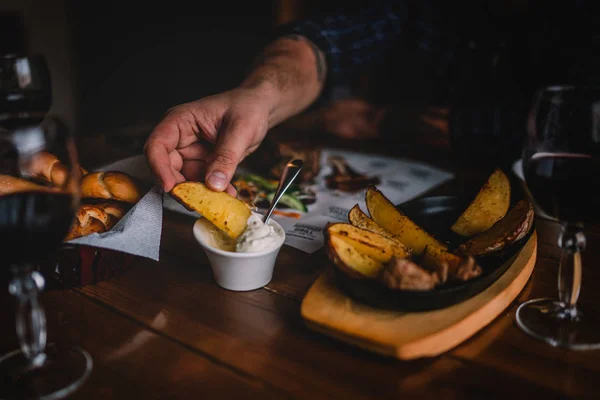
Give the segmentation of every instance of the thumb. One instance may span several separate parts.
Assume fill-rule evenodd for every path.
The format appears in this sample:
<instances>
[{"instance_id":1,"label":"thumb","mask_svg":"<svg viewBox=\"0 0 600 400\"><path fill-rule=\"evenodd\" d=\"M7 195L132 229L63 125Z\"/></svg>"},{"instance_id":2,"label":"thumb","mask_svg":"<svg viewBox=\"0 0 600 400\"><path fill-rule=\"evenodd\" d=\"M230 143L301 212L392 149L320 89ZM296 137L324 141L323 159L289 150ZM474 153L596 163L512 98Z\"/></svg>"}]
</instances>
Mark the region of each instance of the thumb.
<instances>
[{"instance_id":1,"label":"thumb","mask_svg":"<svg viewBox=\"0 0 600 400\"><path fill-rule=\"evenodd\" d=\"M238 165L241 161L249 145L252 134L247 124L238 123L228 123L223 127L223 131L219 133L215 147L213 156L207 167L205 180L209 188L216 191L221 191L225 190L232 179Z\"/></svg>"}]
</instances>

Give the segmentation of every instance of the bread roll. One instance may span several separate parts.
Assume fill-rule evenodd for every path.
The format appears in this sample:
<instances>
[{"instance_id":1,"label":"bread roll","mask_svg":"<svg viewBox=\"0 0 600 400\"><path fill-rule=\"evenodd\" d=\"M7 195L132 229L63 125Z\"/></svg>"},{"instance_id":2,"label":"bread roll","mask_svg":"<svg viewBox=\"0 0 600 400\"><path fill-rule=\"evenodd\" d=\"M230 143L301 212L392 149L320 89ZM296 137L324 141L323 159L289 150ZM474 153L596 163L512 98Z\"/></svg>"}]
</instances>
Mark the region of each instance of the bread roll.
<instances>
[{"instance_id":1,"label":"bread roll","mask_svg":"<svg viewBox=\"0 0 600 400\"><path fill-rule=\"evenodd\" d=\"M66 165L62 164L56 156L47 152L39 152L33 156L31 161L27 167L27 171L31 176L45 180L57 186L63 186L68 177L68 169Z\"/></svg>"},{"instance_id":2,"label":"bread roll","mask_svg":"<svg viewBox=\"0 0 600 400\"><path fill-rule=\"evenodd\" d=\"M81 198L109 199L121 201L132 204L136 203L141 197L140 190L131 178L127 174L116 171L110 171L106 172L93 172L89 173L83 177L81 185Z\"/></svg>"},{"instance_id":3,"label":"bread roll","mask_svg":"<svg viewBox=\"0 0 600 400\"><path fill-rule=\"evenodd\" d=\"M9 175L4 175L0 174L0 195L5 195L22 192L34 191L57 192L56 188L47 187L25 179L16 177Z\"/></svg>"},{"instance_id":4,"label":"bread roll","mask_svg":"<svg viewBox=\"0 0 600 400\"><path fill-rule=\"evenodd\" d=\"M122 218L125 213L125 209L120 205L107 202L96 204L82 204L77 212L72 224L69 232L65 239L67 241L94 233L102 233L109 230Z\"/></svg>"},{"instance_id":5,"label":"bread roll","mask_svg":"<svg viewBox=\"0 0 600 400\"><path fill-rule=\"evenodd\" d=\"M55 155L48 152L43 151L34 155L26 168L27 173L36 178L44 180L56 186L63 187L69 176L69 168L59 160ZM79 167L82 175L88 174L84 168Z\"/></svg>"}]
</instances>

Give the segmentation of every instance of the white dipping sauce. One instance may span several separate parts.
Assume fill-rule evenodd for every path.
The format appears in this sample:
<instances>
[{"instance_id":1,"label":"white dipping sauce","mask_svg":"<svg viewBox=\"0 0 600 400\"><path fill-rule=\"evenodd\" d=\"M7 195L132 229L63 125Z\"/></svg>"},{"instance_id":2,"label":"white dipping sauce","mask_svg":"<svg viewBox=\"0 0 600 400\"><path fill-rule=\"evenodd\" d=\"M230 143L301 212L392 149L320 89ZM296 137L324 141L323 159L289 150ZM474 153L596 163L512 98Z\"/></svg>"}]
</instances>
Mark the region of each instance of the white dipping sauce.
<instances>
[{"instance_id":1,"label":"white dipping sauce","mask_svg":"<svg viewBox=\"0 0 600 400\"><path fill-rule=\"evenodd\" d=\"M243 253L260 252L269 250L279 246L284 235L282 230L277 224L264 224L263 220L264 216L253 212L247 221L247 227L237 241L229 237L222 231L212 224L205 220L203 220L206 225L209 237L209 241L213 247L226 251Z\"/></svg>"},{"instance_id":2,"label":"white dipping sauce","mask_svg":"<svg viewBox=\"0 0 600 400\"><path fill-rule=\"evenodd\" d=\"M278 246L282 236L276 230L274 226L263 222L263 216L258 214L252 213L247 222L247 227L240 237L238 239L236 245L236 252L258 252L268 250Z\"/></svg>"}]
</instances>

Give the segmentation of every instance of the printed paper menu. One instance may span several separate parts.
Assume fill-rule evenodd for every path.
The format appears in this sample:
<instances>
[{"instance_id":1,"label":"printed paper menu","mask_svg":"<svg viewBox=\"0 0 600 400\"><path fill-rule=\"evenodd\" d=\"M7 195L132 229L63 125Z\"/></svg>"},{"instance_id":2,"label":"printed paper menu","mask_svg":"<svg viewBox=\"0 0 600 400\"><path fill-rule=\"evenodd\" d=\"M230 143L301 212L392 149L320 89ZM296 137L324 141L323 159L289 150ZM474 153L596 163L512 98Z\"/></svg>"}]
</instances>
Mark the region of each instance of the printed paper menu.
<instances>
[{"instance_id":1,"label":"printed paper menu","mask_svg":"<svg viewBox=\"0 0 600 400\"><path fill-rule=\"evenodd\" d=\"M366 187L370 184L374 184L395 204L403 203L448 180L454 178L452 174L429 165L409 160L333 149L325 149L321 152L320 163L320 171L313 183L295 185L289 189L273 217L286 231L286 244L309 253L313 252L321 248L324 242L323 232L327 222L346 221L349 210L357 204L366 212L366 207L364 199ZM238 175L234 184L238 190L239 196L251 200L261 209L266 208L274 192L276 182L268 180L249 171L243 171Z\"/></svg>"}]
</instances>

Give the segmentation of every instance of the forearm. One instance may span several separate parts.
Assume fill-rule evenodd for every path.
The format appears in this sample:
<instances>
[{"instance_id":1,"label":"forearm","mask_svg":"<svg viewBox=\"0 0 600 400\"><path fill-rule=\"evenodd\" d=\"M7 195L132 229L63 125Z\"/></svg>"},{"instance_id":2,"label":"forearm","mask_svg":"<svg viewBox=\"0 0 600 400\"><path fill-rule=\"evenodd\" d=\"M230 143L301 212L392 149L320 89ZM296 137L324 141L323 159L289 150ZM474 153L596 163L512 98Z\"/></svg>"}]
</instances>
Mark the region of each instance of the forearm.
<instances>
[{"instance_id":1,"label":"forearm","mask_svg":"<svg viewBox=\"0 0 600 400\"><path fill-rule=\"evenodd\" d=\"M240 86L244 88L251 88L258 91L269 108L269 129L308 108L318 97L324 88L327 67L324 55L314 44L304 37L297 35L289 35L277 39L266 47L255 64L253 69Z\"/></svg>"}]
</instances>

